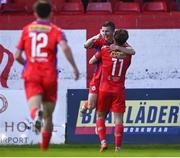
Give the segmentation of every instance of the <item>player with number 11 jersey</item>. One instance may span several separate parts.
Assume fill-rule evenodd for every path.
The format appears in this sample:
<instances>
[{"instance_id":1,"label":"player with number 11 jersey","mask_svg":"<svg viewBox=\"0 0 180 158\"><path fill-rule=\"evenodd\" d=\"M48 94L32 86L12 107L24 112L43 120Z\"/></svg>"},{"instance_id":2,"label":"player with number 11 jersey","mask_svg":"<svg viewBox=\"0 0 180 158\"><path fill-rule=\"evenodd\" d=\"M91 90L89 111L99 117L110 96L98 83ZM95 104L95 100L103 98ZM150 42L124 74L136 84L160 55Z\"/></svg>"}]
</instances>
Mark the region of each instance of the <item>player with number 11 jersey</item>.
<instances>
[{"instance_id":1,"label":"player with number 11 jersey","mask_svg":"<svg viewBox=\"0 0 180 158\"><path fill-rule=\"evenodd\" d=\"M124 86L126 70L127 70L131 62L131 55L125 53L118 50L113 50L115 51L110 50L108 46L104 46L101 50L101 51L95 54L96 59L101 59L101 57L103 62L102 66L102 70L101 83L99 89L101 91L105 90L110 92L119 93ZM125 47L129 47L130 46L126 44L122 45Z\"/></svg>"},{"instance_id":2,"label":"player with number 11 jersey","mask_svg":"<svg viewBox=\"0 0 180 158\"><path fill-rule=\"evenodd\" d=\"M102 74L99 89L98 98L98 102L96 112L96 126L98 133L101 145L100 152L101 152L108 148L108 145L106 139L106 131L105 120L107 116L107 115L110 111L113 112L114 122L115 127L114 131L115 141L115 151L119 151L121 147L122 142L123 128L123 117L125 110L125 85L124 87L125 79L125 75L128 68L131 62L131 56L134 54L129 54L128 52L124 52L117 50L111 50L110 51L109 46L104 46L103 48L90 59L89 63L92 64L96 62L101 59L102 61ZM127 43L126 42L129 37L128 32L129 31L125 30L121 29L122 30L116 30L114 34L114 44L118 46L127 47L129 47Z\"/></svg>"}]
</instances>

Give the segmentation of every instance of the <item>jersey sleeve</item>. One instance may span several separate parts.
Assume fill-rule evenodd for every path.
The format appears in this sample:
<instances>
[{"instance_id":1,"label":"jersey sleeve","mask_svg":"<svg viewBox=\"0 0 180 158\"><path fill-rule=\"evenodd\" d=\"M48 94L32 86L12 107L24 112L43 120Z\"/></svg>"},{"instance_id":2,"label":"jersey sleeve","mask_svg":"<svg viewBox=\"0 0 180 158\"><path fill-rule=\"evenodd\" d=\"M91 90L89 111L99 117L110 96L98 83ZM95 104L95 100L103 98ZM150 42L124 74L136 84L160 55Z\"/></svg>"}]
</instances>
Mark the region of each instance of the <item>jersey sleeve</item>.
<instances>
[{"instance_id":1,"label":"jersey sleeve","mask_svg":"<svg viewBox=\"0 0 180 158\"><path fill-rule=\"evenodd\" d=\"M64 32L63 32L59 27L57 35L57 40L58 42L63 41L67 41L67 39Z\"/></svg>"},{"instance_id":2,"label":"jersey sleeve","mask_svg":"<svg viewBox=\"0 0 180 158\"><path fill-rule=\"evenodd\" d=\"M96 51L100 51L100 50L102 46L102 44L101 39L96 39L98 40L94 41L92 47L96 49Z\"/></svg>"},{"instance_id":3,"label":"jersey sleeve","mask_svg":"<svg viewBox=\"0 0 180 158\"><path fill-rule=\"evenodd\" d=\"M25 32L24 34L25 30L23 28L23 31L22 31L20 39L16 48L22 50L24 50L24 40Z\"/></svg>"},{"instance_id":4,"label":"jersey sleeve","mask_svg":"<svg viewBox=\"0 0 180 158\"><path fill-rule=\"evenodd\" d=\"M101 59L102 55L102 51L98 51L95 55L96 59L99 59L97 60Z\"/></svg>"}]
</instances>

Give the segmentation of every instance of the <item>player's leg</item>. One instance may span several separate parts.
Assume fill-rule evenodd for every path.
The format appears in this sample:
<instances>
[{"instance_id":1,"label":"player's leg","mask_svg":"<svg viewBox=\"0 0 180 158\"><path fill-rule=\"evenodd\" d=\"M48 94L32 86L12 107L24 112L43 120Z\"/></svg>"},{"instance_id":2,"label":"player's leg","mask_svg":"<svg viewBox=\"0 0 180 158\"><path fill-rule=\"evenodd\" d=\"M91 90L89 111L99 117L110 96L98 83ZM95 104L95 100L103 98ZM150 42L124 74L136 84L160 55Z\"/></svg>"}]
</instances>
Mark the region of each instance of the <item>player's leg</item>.
<instances>
[{"instance_id":1,"label":"player's leg","mask_svg":"<svg viewBox=\"0 0 180 158\"><path fill-rule=\"evenodd\" d=\"M116 113L115 111L114 115L115 127L114 133L115 141L115 151L119 151L121 147L122 143L123 129L123 113Z\"/></svg>"},{"instance_id":2,"label":"player's leg","mask_svg":"<svg viewBox=\"0 0 180 158\"><path fill-rule=\"evenodd\" d=\"M42 124L42 117L43 119L42 115L43 116L41 108L42 100L42 96L40 95L35 95L37 96L33 96L28 100L28 104L30 108L30 114L32 119L34 123L35 131L36 134L39 134L41 130Z\"/></svg>"},{"instance_id":3,"label":"player's leg","mask_svg":"<svg viewBox=\"0 0 180 158\"><path fill-rule=\"evenodd\" d=\"M105 122L106 112L97 112L96 117L96 128L99 138L101 145L100 152L105 151L103 150L107 149L108 145L106 139L106 129Z\"/></svg>"},{"instance_id":4,"label":"player's leg","mask_svg":"<svg viewBox=\"0 0 180 158\"><path fill-rule=\"evenodd\" d=\"M51 79L47 78L44 78L43 81L44 94L43 97L43 116L44 124L42 132L42 138L41 149L43 150L47 150L49 145L50 140L52 135L53 127L52 117L56 102L57 98L57 79L55 75L54 77L51 75L52 76Z\"/></svg>"},{"instance_id":5,"label":"player's leg","mask_svg":"<svg viewBox=\"0 0 180 158\"><path fill-rule=\"evenodd\" d=\"M43 117L44 121L42 133L42 138L41 149L43 150L47 150L49 145L50 140L52 135L53 127L52 117L55 106L55 103L51 102L44 102L43 105Z\"/></svg>"},{"instance_id":6,"label":"player's leg","mask_svg":"<svg viewBox=\"0 0 180 158\"><path fill-rule=\"evenodd\" d=\"M99 89L100 82L102 71L102 65L100 62L97 66L97 69L93 76L93 77L89 85L89 89L88 102L88 107L89 109L93 109L96 108L97 100Z\"/></svg>"},{"instance_id":7,"label":"player's leg","mask_svg":"<svg viewBox=\"0 0 180 158\"><path fill-rule=\"evenodd\" d=\"M30 109L30 114L32 119L34 120L37 115L38 111L41 109L42 97L41 95L35 95L37 96L32 96L32 97L28 99L28 105Z\"/></svg>"},{"instance_id":8,"label":"player's leg","mask_svg":"<svg viewBox=\"0 0 180 158\"><path fill-rule=\"evenodd\" d=\"M85 100L83 105L80 110L80 115L83 116L87 111L88 110L93 110L95 107L96 109L97 99L98 94L96 93L89 93L88 96L88 100Z\"/></svg>"},{"instance_id":9,"label":"player's leg","mask_svg":"<svg viewBox=\"0 0 180 158\"><path fill-rule=\"evenodd\" d=\"M80 115L83 116L87 111L88 110L93 110L96 106L97 100L97 96L99 96L95 93L89 93L88 96L88 100L84 101L84 103L80 110Z\"/></svg>"},{"instance_id":10,"label":"player's leg","mask_svg":"<svg viewBox=\"0 0 180 158\"><path fill-rule=\"evenodd\" d=\"M94 110L92 109L96 108L97 101L98 93L89 93L88 98L88 107L90 110Z\"/></svg>"},{"instance_id":11,"label":"player's leg","mask_svg":"<svg viewBox=\"0 0 180 158\"><path fill-rule=\"evenodd\" d=\"M123 115L125 111L125 96L124 89L124 88L120 90L122 91L117 91L119 92L113 94L113 99L114 97L111 110L114 114L114 118L115 128L114 132L115 140L115 151L119 151L121 147L122 143L123 127Z\"/></svg>"},{"instance_id":12,"label":"player's leg","mask_svg":"<svg viewBox=\"0 0 180 158\"><path fill-rule=\"evenodd\" d=\"M42 113L41 109L42 99L42 95L43 91L41 85L41 83L40 85L37 79L34 83L33 79L32 77L30 82L30 80L25 80L24 85L25 83L25 88L26 96L28 101L28 105L30 109L30 115L34 123L35 127L35 131L37 134L41 131L42 121Z\"/></svg>"},{"instance_id":13,"label":"player's leg","mask_svg":"<svg viewBox=\"0 0 180 158\"><path fill-rule=\"evenodd\" d=\"M96 108L98 93L99 86L100 82L101 73L102 69L101 68L101 64L99 64L96 71L93 76L89 84L89 89L88 100L84 102L84 104L81 108L80 112L81 116L89 109L90 110L94 110L92 109Z\"/></svg>"},{"instance_id":14,"label":"player's leg","mask_svg":"<svg viewBox=\"0 0 180 158\"><path fill-rule=\"evenodd\" d=\"M107 149L108 145L106 139L106 132L105 119L107 115L108 111L109 113L112 98L108 95L110 94L105 92L99 91L98 98L98 102L96 112L97 110L96 117L96 128L100 141L101 145L100 152L105 151L103 150Z\"/></svg>"}]
</instances>

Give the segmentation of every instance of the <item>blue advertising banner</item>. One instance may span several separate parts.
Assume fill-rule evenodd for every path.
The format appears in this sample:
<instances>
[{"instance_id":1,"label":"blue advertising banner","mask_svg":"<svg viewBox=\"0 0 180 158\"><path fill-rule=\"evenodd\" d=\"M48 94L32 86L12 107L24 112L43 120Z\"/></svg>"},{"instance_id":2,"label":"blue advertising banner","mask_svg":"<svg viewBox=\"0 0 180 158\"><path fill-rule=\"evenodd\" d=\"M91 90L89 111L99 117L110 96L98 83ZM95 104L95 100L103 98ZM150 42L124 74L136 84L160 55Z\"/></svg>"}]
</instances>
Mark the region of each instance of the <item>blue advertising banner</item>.
<instances>
[{"instance_id":1,"label":"blue advertising banner","mask_svg":"<svg viewBox=\"0 0 180 158\"><path fill-rule=\"evenodd\" d=\"M124 115L124 126L123 143L132 144L179 144L180 142L180 89L126 89L126 111ZM68 104L67 130L66 143L99 143L98 137L95 132L96 120L95 110L89 111L82 117L80 115L80 108L85 100L87 100L88 93L88 89L79 89L75 90L68 90L67 98ZM109 113L106 120L107 134L107 139L109 143L114 143L114 133L113 114Z\"/></svg>"}]
</instances>

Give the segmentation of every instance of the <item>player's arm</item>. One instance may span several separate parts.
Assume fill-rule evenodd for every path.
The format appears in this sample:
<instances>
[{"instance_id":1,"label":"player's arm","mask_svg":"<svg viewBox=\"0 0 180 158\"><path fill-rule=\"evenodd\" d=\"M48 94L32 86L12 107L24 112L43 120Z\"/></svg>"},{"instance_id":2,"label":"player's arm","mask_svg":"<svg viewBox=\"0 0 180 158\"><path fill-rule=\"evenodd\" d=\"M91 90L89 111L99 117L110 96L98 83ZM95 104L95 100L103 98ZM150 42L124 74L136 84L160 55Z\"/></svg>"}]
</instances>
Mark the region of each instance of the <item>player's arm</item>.
<instances>
[{"instance_id":1,"label":"player's arm","mask_svg":"<svg viewBox=\"0 0 180 158\"><path fill-rule=\"evenodd\" d=\"M23 51L24 50L18 49L17 48L15 55L14 54L14 59L19 63L23 65L24 65L25 61L25 60L22 55Z\"/></svg>"},{"instance_id":2,"label":"player's arm","mask_svg":"<svg viewBox=\"0 0 180 158\"><path fill-rule=\"evenodd\" d=\"M94 55L93 56L89 61L89 64L93 64L97 63L97 61L101 59L101 52L102 51L98 52Z\"/></svg>"},{"instance_id":3,"label":"player's arm","mask_svg":"<svg viewBox=\"0 0 180 158\"><path fill-rule=\"evenodd\" d=\"M91 57L90 61L89 59L89 64L95 64L98 60L95 56L94 54L93 57Z\"/></svg>"},{"instance_id":4,"label":"player's arm","mask_svg":"<svg viewBox=\"0 0 180 158\"><path fill-rule=\"evenodd\" d=\"M89 49L87 48L92 48L95 41L99 39L100 37L101 39L101 34L100 33L88 39L84 44L84 48Z\"/></svg>"},{"instance_id":5,"label":"player's arm","mask_svg":"<svg viewBox=\"0 0 180 158\"><path fill-rule=\"evenodd\" d=\"M22 32L20 39L16 48L17 48L16 51L14 55L14 59L19 63L22 65L26 64L25 63L25 60L22 55L24 48L24 43L25 29L23 29Z\"/></svg>"},{"instance_id":6,"label":"player's arm","mask_svg":"<svg viewBox=\"0 0 180 158\"><path fill-rule=\"evenodd\" d=\"M117 50L121 51L130 55L135 55L135 51L131 46L125 47L120 46L113 44L111 46L110 44L110 49L113 50Z\"/></svg>"},{"instance_id":7,"label":"player's arm","mask_svg":"<svg viewBox=\"0 0 180 158\"><path fill-rule=\"evenodd\" d=\"M62 39L59 43L65 56L67 60L70 64L73 70L72 69L74 77L75 80L79 79L79 71L75 63L72 53L71 49L68 44L67 41L63 40Z\"/></svg>"}]
</instances>

